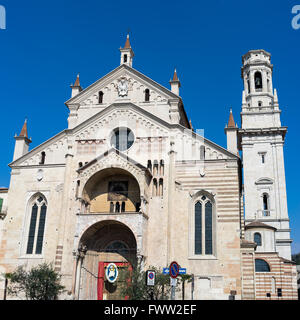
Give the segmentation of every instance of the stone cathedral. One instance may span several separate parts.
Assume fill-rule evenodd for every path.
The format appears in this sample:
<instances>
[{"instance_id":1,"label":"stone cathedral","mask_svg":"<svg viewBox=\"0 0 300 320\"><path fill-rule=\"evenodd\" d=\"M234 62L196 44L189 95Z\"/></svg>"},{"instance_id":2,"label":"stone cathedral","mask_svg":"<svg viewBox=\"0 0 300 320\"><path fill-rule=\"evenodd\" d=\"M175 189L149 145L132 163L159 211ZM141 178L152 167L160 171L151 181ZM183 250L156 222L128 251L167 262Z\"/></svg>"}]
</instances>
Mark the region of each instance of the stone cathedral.
<instances>
[{"instance_id":1,"label":"stone cathedral","mask_svg":"<svg viewBox=\"0 0 300 320\"><path fill-rule=\"evenodd\" d=\"M273 67L270 54L263 50L251 50L242 57L242 77L244 85L241 110L241 128L236 125L231 110L225 130L228 146L224 148L205 138L202 131L195 130L188 118L180 92L181 85L176 69L168 89L133 68L134 53L127 35L125 46L120 49L121 65L85 89L81 87L79 76L71 87L71 98L65 103L69 110L68 128L31 150L26 121L19 135L15 137L13 161L9 164L11 175L9 188L0 190L0 273L11 272L19 266L30 268L44 262L50 262L62 276L62 284L79 300L109 300L122 299L119 282L108 283L105 273L107 265L113 263L121 270L131 269L139 262L145 270L152 265L162 269L175 260L194 277L194 282L186 284L185 299L206 300L227 300L233 297L238 300L270 299L275 300L298 299L296 267L291 260L291 243L286 191L283 149L287 127L281 125L278 97L272 82ZM0 281L0 299L5 291L4 281ZM182 299L182 291L177 291L175 299Z\"/></svg>"}]
</instances>

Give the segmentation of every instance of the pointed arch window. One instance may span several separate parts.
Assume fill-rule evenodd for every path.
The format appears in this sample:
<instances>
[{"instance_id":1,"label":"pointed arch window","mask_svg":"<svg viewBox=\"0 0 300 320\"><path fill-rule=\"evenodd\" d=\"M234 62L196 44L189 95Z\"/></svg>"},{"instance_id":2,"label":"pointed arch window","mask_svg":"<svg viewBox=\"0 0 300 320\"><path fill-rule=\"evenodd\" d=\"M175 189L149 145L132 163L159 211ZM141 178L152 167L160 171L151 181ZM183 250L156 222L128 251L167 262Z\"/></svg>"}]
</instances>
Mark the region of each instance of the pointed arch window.
<instances>
[{"instance_id":1,"label":"pointed arch window","mask_svg":"<svg viewBox=\"0 0 300 320\"><path fill-rule=\"evenodd\" d=\"M29 229L28 235L27 244L26 254L41 254L42 252L44 237L44 233L46 220L47 206L46 200L43 196L39 195L32 203L31 208L31 213Z\"/></svg>"},{"instance_id":2,"label":"pointed arch window","mask_svg":"<svg viewBox=\"0 0 300 320\"><path fill-rule=\"evenodd\" d=\"M213 207L213 202L204 195L195 203L194 210L194 255L214 255L214 240L213 236L214 232Z\"/></svg>"}]
</instances>

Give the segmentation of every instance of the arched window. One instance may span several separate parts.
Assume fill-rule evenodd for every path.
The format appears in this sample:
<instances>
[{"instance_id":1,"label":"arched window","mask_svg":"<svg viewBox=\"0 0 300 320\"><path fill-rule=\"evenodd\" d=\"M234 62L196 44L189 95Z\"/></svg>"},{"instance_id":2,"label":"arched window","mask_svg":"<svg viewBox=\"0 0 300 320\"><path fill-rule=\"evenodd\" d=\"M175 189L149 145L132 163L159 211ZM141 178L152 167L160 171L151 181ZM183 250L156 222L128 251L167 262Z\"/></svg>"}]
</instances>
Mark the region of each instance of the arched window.
<instances>
[{"instance_id":1,"label":"arched window","mask_svg":"<svg viewBox=\"0 0 300 320\"><path fill-rule=\"evenodd\" d=\"M152 173L152 164L151 160L148 160L148 162L147 166L148 170Z\"/></svg>"},{"instance_id":2,"label":"arched window","mask_svg":"<svg viewBox=\"0 0 300 320\"><path fill-rule=\"evenodd\" d=\"M254 242L258 245L256 246L261 246L262 245L261 234L257 232L254 234Z\"/></svg>"},{"instance_id":3,"label":"arched window","mask_svg":"<svg viewBox=\"0 0 300 320\"><path fill-rule=\"evenodd\" d=\"M104 94L101 90L99 93L98 99L98 103L101 104L103 103L103 96Z\"/></svg>"},{"instance_id":4,"label":"arched window","mask_svg":"<svg viewBox=\"0 0 300 320\"><path fill-rule=\"evenodd\" d=\"M272 277L271 282L272 293L276 293L276 281L275 277Z\"/></svg>"},{"instance_id":5,"label":"arched window","mask_svg":"<svg viewBox=\"0 0 300 320\"><path fill-rule=\"evenodd\" d=\"M120 203L118 202L116 202L115 208L115 212L118 213L120 212Z\"/></svg>"},{"instance_id":6,"label":"arched window","mask_svg":"<svg viewBox=\"0 0 300 320\"><path fill-rule=\"evenodd\" d=\"M78 165L80 169L83 165L83 163L81 162L79 162L79 165Z\"/></svg>"},{"instance_id":7,"label":"arched window","mask_svg":"<svg viewBox=\"0 0 300 320\"><path fill-rule=\"evenodd\" d=\"M157 196L157 189L158 187L157 183L157 179L153 179L153 195L154 197Z\"/></svg>"},{"instance_id":8,"label":"arched window","mask_svg":"<svg viewBox=\"0 0 300 320\"><path fill-rule=\"evenodd\" d=\"M194 254L197 255L205 254L206 255L211 255L214 253L213 232L214 225L213 218L213 205L211 201L207 197L203 195L200 200L195 203L194 212L194 223L195 231L194 229L195 234L194 243Z\"/></svg>"},{"instance_id":9,"label":"arched window","mask_svg":"<svg viewBox=\"0 0 300 320\"><path fill-rule=\"evenodd\" d=\"M205 254L212 254L213 249L212 246L212 206L211 202L207 202L205 205Z\"/></svg>"},{"instance_id":10,"label":"arched window","mask_svg":"<svg viewBox=\"0 0 300 320\"><path fill-rule=\"evenodd\" d=\"M127 254L129 253L129 249L127 245L122 241L115 240L117 241L114 241L107 246L105 250L106 252L110 252L122 254Z\"/></svg>"},{"instance_id":11,"label":"arched window","mask_svg":"<svg viewBox=\"0 0 300 320\"><path fill-rule=\"evenodd\" d=\"M123 200L121 207L121 212L125 212L125 203Z\"/></svg>"},{"instance_id":12,"label":"arched window","mask_svg":"<svg viewBox=\"0 0 300 320\"><path fill-rule=\"evenodd\" d=\"M110 212L113 213L114 211L114 203L112 202L110 202Z\"/></svg>"},{"instance_id":13,"label":"arched window","mask_svg":"<svg viewBox=\"0 0 300 320\"><path fill-rule=\"evenodd\" d=\"M268 263L265 260L261 259L255 259L255 272L270 272L270 268Z\"/></svg>"},{"instance_id":14,"label":"arched window","mask_svg":"<svg viewBox=\"0 0 300 320\"><path fill-rule=\"evenodd\" d=\"M2 212L3 200L4 199L0 198L0 214Z\"/></svg>"},{"instance_id":15,"label":"arched window","mask_svg":"<svg viewBox=\"0 0 300 320\"><path fill-rule=\"evenodd\" d=\"M29 230L27 243L27 247L26 254L33 254L35 251L35 254L41 254L43 245L44 233L46 217L47 208L47 204L45 198L40 195L32 202L31 209L31 214Z\"/></svg>"},{"instance_id":16,"label":"arched window","mask_svg":"<svg viewBox=\"0 0 300 320\"><path fill-rule=\"evenodd\" d=\"M156 160L154 160L153 169L153 175L156 176L158 175L158 161Z\"/></svg>"},{"instance_id":17,"label":"arched window","mask_svg":"<svg viewBox=\"0 0 300 320\"><path fill-rule=\"evenodd\" d=\"M163 178L159 179L159 196L162 197L163 197L163 179L161 179Z\"/></svg>"},{"instance_id":18,"label":"arched window","mask_svg":"<svg viewBox=\"0 0 300 320\"><path fill-rule=\"evenodd\" d=\"M269 210L269 198L268 194L264 193L266 194L263 194L263 216L269 216L270 211Z\"/></svg>"},{"instance_id":19,"label":"arched window","mask_svg":"<svg viewBox=\"0 0 300 320\"><path fill-rule=\"evenodd\" d=\"M195 254L202 254L202 204L201 202L197 202L195 205Z\"/></svg>"},{"instance_id":20,"label":"arched window","mask_svg":"<svg viewBox=\"0 0 300 320\"><path fill-rule=\"evenodd\" d=\"M44 163L45 165L45 160L46 154L47 153L43 152L41 154L41 159L39 164L43 165Z\"/></svg>"},{"instance_id":21,"label":"arched window","mask_svg":"<svg viewBox=\"0 0 300 320\"><path fill-rule=\"evenodd\" d=\"M150 101L150 91L151 90L147 89L145 91L145 101L148 102Z\"/></svg>"},{"instance_id":22,"label":"arched window","mask_svg":"<svg viewBox=\"0 0 300 320\"><path fill-rule=\"evenodd\" d=\"M200 160L204 160L205 158L205 146L202 145L200 148Z\"/></svg>"},{"instance_id":23,"label":"arched window","mask_svg":"<svg viewBox=\"0 0 300 320\"><path fill-rule=\"evenodd\" d=\"M126 53L124 56L124 63L127 63L128 57Z\"/></svg>"},{"instance_id":24,"label":"arched window","mask_svg":"<svg viewBox=\"0 0 300 320\"><path fill-rule=\"evenodd\" d=\"M258 71L257 71L254 76L255 84L255 89L258 90L262 89L262 76L260 72Z\"/></svg>"},{"instance_id":25,"label":"arched window","mask_svg":"<svg viewBox=\"0 0 300 320\"><path fill-rule=\"evenodd\" d=\"M164 176L164 160L160 160L160 175L163 176Z\"/></svg>"}]
</instances>

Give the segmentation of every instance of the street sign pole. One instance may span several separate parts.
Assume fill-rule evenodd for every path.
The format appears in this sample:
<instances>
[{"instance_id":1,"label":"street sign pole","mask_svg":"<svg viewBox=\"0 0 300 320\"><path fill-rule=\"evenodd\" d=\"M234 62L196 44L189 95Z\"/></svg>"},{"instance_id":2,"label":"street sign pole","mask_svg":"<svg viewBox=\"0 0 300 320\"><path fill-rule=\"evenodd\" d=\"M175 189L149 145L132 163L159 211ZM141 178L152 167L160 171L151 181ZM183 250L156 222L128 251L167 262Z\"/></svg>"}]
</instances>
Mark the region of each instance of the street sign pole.
<instances>
[{"instance_id":1,"label":"street sign pole","mask_svg":"<svg viewBox=\"0 0 300 320\"><path fill-rule=\"evenodd\" d=\"M173 261L170 265L169 269L169 273L171 278L171 300L175 300L175 294L177 279L176 279L179 273L179 270L180 268L177 262Z\"/></svg>"},{"instance_id":2,"label":"street sign pole","mask_svg":"<svg viewBox=\"0 0 300 320\"><path fill-rule=\"evenodd\" d=\"M171 288L171 300L175 300L175 292L176 286L172 285Z\"/></svg>"}]
</instances>

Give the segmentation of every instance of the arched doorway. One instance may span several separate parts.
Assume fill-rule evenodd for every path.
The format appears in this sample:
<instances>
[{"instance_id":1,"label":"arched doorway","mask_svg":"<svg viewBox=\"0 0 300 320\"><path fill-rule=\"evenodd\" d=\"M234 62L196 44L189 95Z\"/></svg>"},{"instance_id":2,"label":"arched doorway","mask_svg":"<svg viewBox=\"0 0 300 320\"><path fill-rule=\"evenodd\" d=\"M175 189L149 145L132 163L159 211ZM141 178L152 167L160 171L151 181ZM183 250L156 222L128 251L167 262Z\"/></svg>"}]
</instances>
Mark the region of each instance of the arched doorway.
<instances>
[{"instance_id":1,"label":"arched doorway","mask_svg":"<svg viewBox=\"0 0 300 320\"><path fill-rule=\"evenodd\" d=\"M81 266L80 288L79 299L83 299L92 300L96 299L101 300L120 300L128 298L121 295L121 289L125 284L122 274L131 270L136 263L137 255L137 245L135 237L132 231L124 224L120 222L112 220L107 220L96 223L86 230L82 236L80 243L86 247L86 253ZM105 270L110 263L114 263L118 267L119 273L118 279L113 283L108 282L105 275Z\"/></svg>"}]
</instances>

